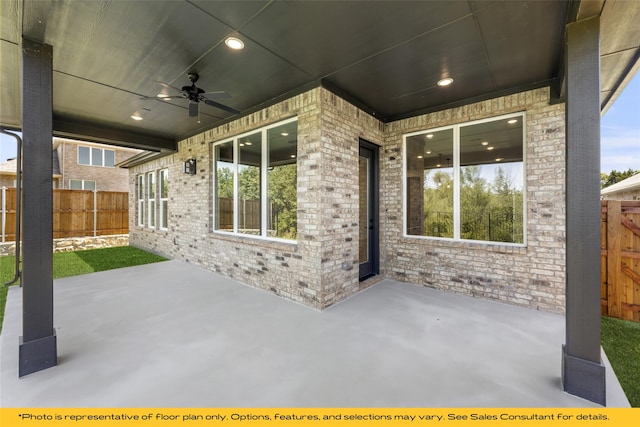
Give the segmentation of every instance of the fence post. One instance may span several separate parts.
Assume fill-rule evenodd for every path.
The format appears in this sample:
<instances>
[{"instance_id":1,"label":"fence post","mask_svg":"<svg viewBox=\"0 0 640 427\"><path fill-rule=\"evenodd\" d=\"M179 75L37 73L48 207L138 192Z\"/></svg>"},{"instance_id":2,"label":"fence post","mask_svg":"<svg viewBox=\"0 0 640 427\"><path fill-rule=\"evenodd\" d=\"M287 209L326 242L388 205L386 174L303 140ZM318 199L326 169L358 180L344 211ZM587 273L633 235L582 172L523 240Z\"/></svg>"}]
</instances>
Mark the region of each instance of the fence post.
<instances>
[{"instance_id":1,"label":"fence post","mask_svg":"<svg viewBox=\"0 0 640 427\"><path fill-rule=\"evenodd\" d=\"M94 188L93 193L93 237L97 237L97 189Z\"/></svg>"},{"instance_id":2,"label":"fence post","mask_svg":"<svg viewBox=\"0 0 640 427\"><path fill-rule=\"evenodd\" d=\"M623 280L621 269L622 260L621 257L621 246L622 248L621 236L622 232L621 221L622 212L621 201L615 200L609 200L607 203L607 270L608 316L624 319L621 302L623 298L622 289Z\"/></svg>"},{"instance_id":3,"label":"fence post","mask_svg":"<svg viewBox=\"0 0 640 427\"><path fill-rule=\"evenodd\" d=\"M5 242L6 216L6 187L2 186L1 194L2 202L2 240L3 244Z\"/></svg>"}]
</instances>

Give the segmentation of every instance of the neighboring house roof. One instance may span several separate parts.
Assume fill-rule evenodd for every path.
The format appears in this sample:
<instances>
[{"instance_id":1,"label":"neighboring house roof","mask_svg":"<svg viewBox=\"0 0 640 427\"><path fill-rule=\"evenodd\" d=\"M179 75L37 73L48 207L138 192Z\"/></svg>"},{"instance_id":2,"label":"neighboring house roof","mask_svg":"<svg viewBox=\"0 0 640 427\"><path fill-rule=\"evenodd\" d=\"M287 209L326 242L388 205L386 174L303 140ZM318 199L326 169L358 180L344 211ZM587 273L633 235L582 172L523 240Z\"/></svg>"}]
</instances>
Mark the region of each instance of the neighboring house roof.
<instances>
[{"instance_id":1,"label":"neighboring house roof","mask_svg":"<svg viewBox=\"0 0 640 427\"><path fill-rule=\"evenodd\" d=\"M615 193L622 192L632 191L636 190L640 191L640 173L639 173L624 180L603 189L601 192L602 195Z\"/></svg>"},{"instance_id":2,"label":"neighboring house roof","mask_svg":"<svg viewBox=\"0 0 640 427\"><path fill-rule=\"evenodd\" d=\"M5 175L10 175L15 176L16 174L17 158L11 158L5 162L0 164L0 174ZM52 168L53 169L52 174L55 178L61 176L59 161L58 155L56 151L53 151Z\"/></svg>"},{"instance_id":3,"label":"neighboring house roof","mask_svg":"<svg viewBox=\"0 0 640 427\"><path fill-rule=\"evenodd\" d=\"M16 166L17 160L16 158L12 158L3 163L0 163L0 174L5 175L15 175L16 173Z\"/></svg>"}]
</instances>

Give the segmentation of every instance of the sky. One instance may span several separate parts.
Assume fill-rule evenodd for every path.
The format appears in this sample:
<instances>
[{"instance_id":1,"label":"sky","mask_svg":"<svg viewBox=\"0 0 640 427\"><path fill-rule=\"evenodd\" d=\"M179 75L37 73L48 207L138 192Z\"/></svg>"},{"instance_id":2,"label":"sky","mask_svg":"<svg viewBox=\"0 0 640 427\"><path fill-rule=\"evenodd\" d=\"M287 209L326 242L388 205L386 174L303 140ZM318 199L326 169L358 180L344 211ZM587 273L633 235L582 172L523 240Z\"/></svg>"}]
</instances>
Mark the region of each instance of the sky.
<instances>
[{"instance_id":1,"label":"sky","mask_svg":"<svg viewBox=\"0 0 640 427\"><path fill-rule=\"evenodd\" d=\"M624 171L629 169L640 170L640 71L633 78L618 98L601 119L601 172L609 173L613 170Z\"/></svg>"},{"instance_id":2,"label":"sky","mask_svg":"<svg viewBox=\"0 0 640 427\"><path fill-rule=\"evenodd\" d=\"M609 173L613 170L625 171L631 168L640 171L640 73L637 73L618 98L601 119L601 172ZM0 163L16 155L16 144L13 138L0 134Z\"/></svg>"}]
</instances>

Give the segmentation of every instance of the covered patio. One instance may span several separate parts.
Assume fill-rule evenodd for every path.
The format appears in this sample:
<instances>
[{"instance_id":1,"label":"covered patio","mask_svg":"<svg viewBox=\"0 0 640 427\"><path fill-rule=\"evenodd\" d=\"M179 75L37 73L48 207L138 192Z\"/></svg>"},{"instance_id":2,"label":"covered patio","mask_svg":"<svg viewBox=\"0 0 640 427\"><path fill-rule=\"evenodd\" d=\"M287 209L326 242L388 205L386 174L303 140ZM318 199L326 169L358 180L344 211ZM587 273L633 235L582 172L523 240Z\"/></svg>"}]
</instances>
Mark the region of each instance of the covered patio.
<instances>
[{"instance_id":1,"label":"covered patio","mask_svg":"<svg viewBox=\"0 0 640 427\"><path fill-rule=\"evenodd\" d=\"M356 296L322 312L293 303L187 263L172 261L55 280L55 323L58 336L58 366L18 379L17 342L21 334L22 288L10 288L1 340L0 407L11 407L593 407L598 405L563 392L560 383L560 347L564 339L565 320L563 316L438 291L385 279ZM624 407L629 405L605 356L608 407Z\"/></svg>"},{"instance_id":2,"label":"covered patio","mask_svg":"<svg viewBox=\"0 0 640 427\"><path fill-rule=\"evenodd\" d=\"M23 227L22 292L12 289L2 341L2 405L145 405L296 405L570 406L587 403L564 395L562 391L613 407L616 401L605 399L606 361L601 360L600 338L599 151L600 118L640 67L639 3L619 0L468 2L379 2L197 1L148 2L7 0L0 3L0 127L23 132ZM140 177L141 222L130 217L130 235L150 251L164 238L165 255L220 271L228 265L227 277L248 277L249 265L234 264L240 253L244 261L260 266L260 287L282 286L281 292L327 307L361 290L355 271L358 236L369 236L372 274L399 280L414 276L424 284L461 287L461 268L473 256L485 271L503 259L501 277L484 277L479 293L510 291L517 298L547 297L565 317L442 294L388 281L321 314L230 283L226 280L178 262L55 282L52 277L51 135L154 151L158 165L147 159L129 179L132 191ZM526 177L527 242L515 247L468 244L456 235L435 249L433 236L405 236L406 197L401 191L404 135L445 126L458 126L518 113L528 116L529 130L521 145ZM296 159L297 243L269 241L265 218L258 243L238 234L218 236L210 197L215 182L209 145L266 127L296 114L301 136L289 158ZM358 168L361 138L385 156L372 154L371 197L361 208ZM167 197L159 197L157 176L171 177ZM166 230L156 230L156 216L167 219ZM447 271L436 281L429 276L445 264ZM453 198L453 212L459 211L459 184ZM166 201L168 216L156 211ZM267 186L260 191L266 208ZM529 268L547 261L549 268ZM263 257L277 264L265 267Z\"/></svg>"}]
</instances>

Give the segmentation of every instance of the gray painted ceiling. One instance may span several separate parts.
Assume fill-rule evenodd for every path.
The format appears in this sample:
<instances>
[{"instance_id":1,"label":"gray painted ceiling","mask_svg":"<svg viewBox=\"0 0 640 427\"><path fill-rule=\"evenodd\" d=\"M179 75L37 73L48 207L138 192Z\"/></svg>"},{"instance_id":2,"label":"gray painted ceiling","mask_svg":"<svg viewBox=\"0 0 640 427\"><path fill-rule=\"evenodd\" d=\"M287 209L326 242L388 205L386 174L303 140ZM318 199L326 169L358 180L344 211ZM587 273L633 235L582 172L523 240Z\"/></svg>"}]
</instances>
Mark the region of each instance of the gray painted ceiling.
<instances>
[{"instance_id":1,"label":"gray painted ceiling","mask_svg":"<svg viewBox=\"0 0 640 427\"><path fill-rule=\"evenodd\" d=\"M474 100L544 85L561 86L565 23L581 17L588 5L602 14L602 95L604 108L624 84L630 73L638 68L640 2L616 1L577 2L555 1L135 1L39 1L1 0L0 5L0 125L20 128L21 36L53 45L54 130L72 122L80 137L83 129L100 130L115 140L121 135L177 140L197 133L234 117L231 113L200 103L200 119L188 116L188 102L182 98L163 101L154 98L163 88L157 81L180 87L190 84L186 74L195 70L200 76L197 86L207 91L227 91L232 98L216 100L245 114L284 96L322 83L386 122ZM230 35L244 40L244 50L232 51L223 42ZM453 85L442 89L435 84L442 77L454 77ZM138 110L145 119L137 122L129 117Z\"/></svg>"}]
</instances>

